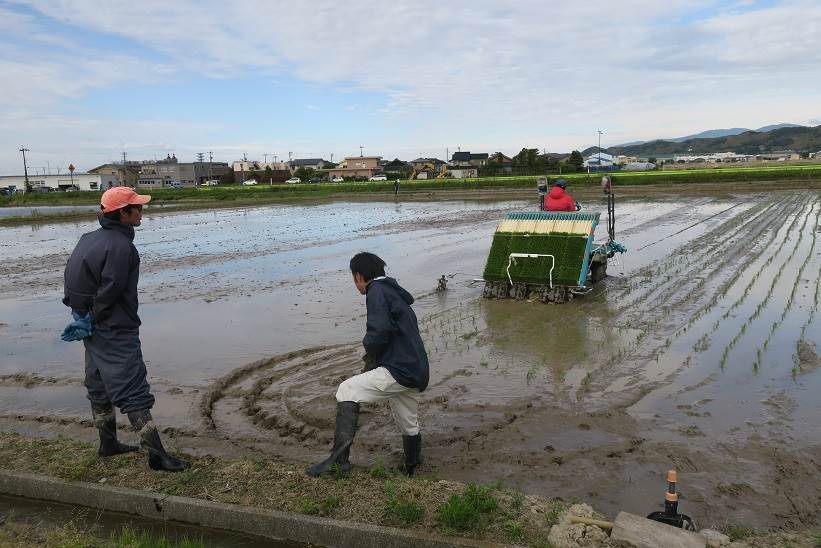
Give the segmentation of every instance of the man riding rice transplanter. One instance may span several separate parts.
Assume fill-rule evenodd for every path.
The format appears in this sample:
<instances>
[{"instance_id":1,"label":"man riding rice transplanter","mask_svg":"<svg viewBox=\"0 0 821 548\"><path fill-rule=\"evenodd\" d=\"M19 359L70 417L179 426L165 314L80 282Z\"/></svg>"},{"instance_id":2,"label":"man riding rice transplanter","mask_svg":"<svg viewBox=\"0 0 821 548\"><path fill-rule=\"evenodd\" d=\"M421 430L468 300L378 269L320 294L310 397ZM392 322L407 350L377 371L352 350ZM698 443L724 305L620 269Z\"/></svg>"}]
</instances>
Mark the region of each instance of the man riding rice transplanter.
<instances>
[{"instance_id":1,"label":"man riding rice transplanter","mask_svg":"<svg viewBox=\"0 0 821 548\"><path fill-rule=\"evenodd\" d=\"M83 340L85 348L85 381L94 419L100 438L99 456L104 457L137 450L134 446L118 443L114 405L127 415L135 431L139 432L142 447L147 450L149 466L155 470L180 471L189 467L191 463L170 455L164 449L150 411L155 401L146 378L147 372L142 356L139 335L138 296L137 292L140 258L133 241L135 227L141 224L142 206L150 201L151 196L138 194L128 187L116 187L106 191L101 198L100 229L83 235L71 255L65 269L63 303L71 308L74 321L65 328L61 338L66 341Z\"/></svg>"},{"instance_id":2,"label":"man riding rice transplanter","mask_svg":"<svg viewBox=\"0 0 821 548\"><path fill-rule=\"evenodd\" d=\"M544 211L560 211L573 212L581 208L566 191L566 181L563 179L559 179L555 182L553 187L544 199Z\"/></svg>"},{"instance_id":3,"label":"man riding rice transplanter","mask_svg":"<svg viewBox=\"0 0 821 548\"><path fill-rule=\"evenodd\" d=\"M316 477L328 472L335 463L343 471L350 470L349 451L356 431L360 403L388 400L395 420L403 435L404 463L401 468L406 475L412 476L417 466L421 464L421 438L417 412L420 393L427 388L429 377L429 366L426 352L419 332L417 319L410 305L414 302L413 297L392 278L385 276L385 262L375 254L363 252L356 255L349 261L355 287L366 296L367 318L363 345L366 352L363 372L342 382L336 393L337 406L336 425L332 450L328 458L307 468L305 473Z\"/></svg>"}]
</instances>

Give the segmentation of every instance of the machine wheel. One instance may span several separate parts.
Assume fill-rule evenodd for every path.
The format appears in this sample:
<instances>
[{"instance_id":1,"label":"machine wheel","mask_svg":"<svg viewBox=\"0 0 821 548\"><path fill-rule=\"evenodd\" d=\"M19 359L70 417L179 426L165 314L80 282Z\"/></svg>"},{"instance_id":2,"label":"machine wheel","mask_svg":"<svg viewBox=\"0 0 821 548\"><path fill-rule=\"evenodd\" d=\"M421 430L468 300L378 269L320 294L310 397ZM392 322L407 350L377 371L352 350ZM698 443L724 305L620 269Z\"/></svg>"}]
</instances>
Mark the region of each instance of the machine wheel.
<instances>
[{"instance_id":1,"label":"machine wheel","mask_svg":"<svg viewBox=\"0 0 821 548\"><path fill-rule=\"evenodd\" d=\"M492 293L492 297L496 299L506 299L509 295L509 290L507 282L494 282L494 285Z\"/></svg>"},{"instance_id":2,"label":"machine wheel","mask_svg":"<svg viewBox=\"0 0 821 548\"><path fill-rule=\"evenodd\" d=\"M591 265L591 273L590 275L591 283L596 283L604 279L606 275L607 264L600 262L593 262Z\"/></svg>"},{"instance_id":3,"label":"machine wheel","mask_svg":"<svg viewBox=\"0 0 821 548\"><path fill-rule=\"evenodd\" d=\"M486 281L483 291L482 297L486 299L489 299L493 297L494 282L488 281Z\"/></svg>"},{"instance_id":4,"label":"machine wheel","mask_svg":"<svg viewBox=\"0 0 821 548\"><path fill-rule=\"evenodd\" d=\"M511 289L510 293L512 298L516 300L524 300L527 298L528 294L527 284L521 283L515 283Z\"/></svg>"}]
</instances>

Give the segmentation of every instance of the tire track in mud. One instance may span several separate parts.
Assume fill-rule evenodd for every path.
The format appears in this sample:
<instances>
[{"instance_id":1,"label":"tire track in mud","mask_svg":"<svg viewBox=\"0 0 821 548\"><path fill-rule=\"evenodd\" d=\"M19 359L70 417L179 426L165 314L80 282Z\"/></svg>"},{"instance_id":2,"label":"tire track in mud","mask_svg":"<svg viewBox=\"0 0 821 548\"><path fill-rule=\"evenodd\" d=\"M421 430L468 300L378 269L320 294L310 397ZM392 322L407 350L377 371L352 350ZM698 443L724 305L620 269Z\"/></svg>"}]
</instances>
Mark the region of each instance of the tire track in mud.
<instances>
[{"instance_id":1,"label":"tire track in mud","mask_svg":"<svg viewBox=\"0 0 821 548\"><path fill-rule=\"evenodd\" d=\"M234 370L214 381L201 398L199 409L205 430L199 435L224 439L241 446L264 440L277 446L322 447L332 440L335 406L334 393L338 384L361 370L359 344L309 348L254 362ZM444 375L441 381L432 384L421 399L419 412L426 431L426 448L451 447L458 443L467 448L506 428L535 409L539 398L517 396L503 404L490 404L474 401L469 394L446 385L446 380L465 375L466 371L462 369ZM391 446L386 440L400 439L387 402L361 404L357 447L370 453L382 451ZM426 416L438 417L427 422Z\"/></svg>"},{"instance_id":2,"label":"tire track in mud","mask_svg":"<svg viewBox=\"0 0 821 548\"><path fill-rule=\"evenodd\" d=\"M214 406L226 397L243 398L256 391L256 400L263 390L289 374L293 367L284 367L279 370L277 368L291 361L296 361L297 365L303 365L298 361L306 357L309 364L316 364L321 359L328 356L335 357L341 354L350 353L351 345L339 345L335 346L312 347L270 358L260 360L233 370L214 381L208 388L201 400L200 407L200 413L208 430L216 431L217 427L214 418ZM243 383L251 385L243 388Z\"/></svg>"}]
</instances>

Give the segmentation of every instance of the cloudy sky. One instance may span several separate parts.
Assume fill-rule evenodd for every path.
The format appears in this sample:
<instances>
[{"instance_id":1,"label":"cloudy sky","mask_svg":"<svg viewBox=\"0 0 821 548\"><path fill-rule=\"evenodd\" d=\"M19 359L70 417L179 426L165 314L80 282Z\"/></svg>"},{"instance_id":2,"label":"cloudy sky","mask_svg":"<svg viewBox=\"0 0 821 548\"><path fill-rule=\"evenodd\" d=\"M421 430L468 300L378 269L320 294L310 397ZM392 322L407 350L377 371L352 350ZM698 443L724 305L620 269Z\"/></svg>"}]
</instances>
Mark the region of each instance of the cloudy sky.
<instances>
[{"instance_id":1,"label":"cloudy sky","mask_svg":"<svg viewBox=\"0 0 821 548\"><path fill-rule=\"evenodd\" d=\"M0 1L0 174L22 173L21 144L30 149L29 166L56 169L72 162L83 170L119 157L124 149L132 160L172 154L191 162L196 152L212 151L216 160L229 161L246 154L260 160L264 155L337 158L360 153L412 159L421 155L444 158L446 149L514 153L524 146L563 152L596 144L596 130L604 131L602 146L642 139L678 136L721 127L757 127L773 123L821 124L821 2L816 1L592 0L584 1L323 1L50 0Z\"/></svg>"}]
</instances>

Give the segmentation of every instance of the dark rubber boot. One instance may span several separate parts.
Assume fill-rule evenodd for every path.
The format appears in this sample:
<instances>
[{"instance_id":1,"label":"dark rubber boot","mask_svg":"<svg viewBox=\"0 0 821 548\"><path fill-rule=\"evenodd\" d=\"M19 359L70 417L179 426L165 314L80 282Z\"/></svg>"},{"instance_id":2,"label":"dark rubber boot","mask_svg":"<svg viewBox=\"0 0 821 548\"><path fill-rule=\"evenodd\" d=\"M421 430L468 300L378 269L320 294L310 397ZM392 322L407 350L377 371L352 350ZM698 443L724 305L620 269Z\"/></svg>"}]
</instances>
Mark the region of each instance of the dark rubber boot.
<instances>
[{"instance_id":1,"label":"dark rubber boot","mask_svg":"<svg viewBox=\"0 0 821 548\"><path fill-rule=\"evenodd\" d=\"M359 410L359 403L347 401L337 403L337 413L333 447L330 456L323 461L306 468L306 472L309 476L318 477L330 471L333 465L337 464L342 472L350 471L349 452L356 432Z\"/></svg>"},{"instance_id":2,"label":"dark rubber boot","mask_svg":"<svg viewBox=\"0 0 821 548\"><path fill-rule=\"evenodd\" d=\"M417 467L422 464L421 451L421 433L414 436L403 435L404 464L401 471L409 477L413 476Z\"/></svg>"},{"instance_id":3,"label":"dark rubber boot","mask_svg":"<svg viewBox=\"0 0 821 548\"><path fill-rule=\"evenodd\" d=\"M148 460L150 468L154 470L173 472L177 472L185 470L190 467L190 462L173 456L168 454L164 448L157 429L153 422L150 410L142 410L129 413L128 416L133 428L138 431L141 438L141 445L148 453Z\"/></svg>"},{"instance_id":4,"label":"dark rubber boot","mask_svg":"<svg viewBox=\"0 0 821 548\"><path fill-rule=\"evenodd\" d=\"M115 412L112 404L110 402L105 404L93 403L91 405L95 427L99 430L100 444L98 451L99 457L106 457L131 452L137 451L139 447L120 443L117 439L117 432Z\"/></svg>"}]
</instances>

